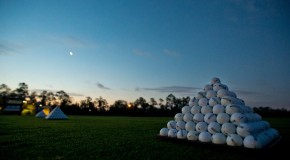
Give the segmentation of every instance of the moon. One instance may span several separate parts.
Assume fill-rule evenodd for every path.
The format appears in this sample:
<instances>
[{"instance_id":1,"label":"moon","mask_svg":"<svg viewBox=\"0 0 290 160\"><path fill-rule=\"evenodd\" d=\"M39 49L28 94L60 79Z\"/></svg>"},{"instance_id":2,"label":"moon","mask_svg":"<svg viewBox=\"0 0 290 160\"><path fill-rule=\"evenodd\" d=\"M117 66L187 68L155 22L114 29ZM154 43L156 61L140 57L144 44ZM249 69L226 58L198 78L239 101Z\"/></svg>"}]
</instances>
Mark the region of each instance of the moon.
<instances>
[{"instance_id":1,"label":"moon","mask_svg":"<svg viewBox=\"0 0 290 160\"><path fill-rule=\"evenodd\" d=\"M69 53L72 57L73 53L73 52L69 52Z\"/></svg>"}]
</instances>

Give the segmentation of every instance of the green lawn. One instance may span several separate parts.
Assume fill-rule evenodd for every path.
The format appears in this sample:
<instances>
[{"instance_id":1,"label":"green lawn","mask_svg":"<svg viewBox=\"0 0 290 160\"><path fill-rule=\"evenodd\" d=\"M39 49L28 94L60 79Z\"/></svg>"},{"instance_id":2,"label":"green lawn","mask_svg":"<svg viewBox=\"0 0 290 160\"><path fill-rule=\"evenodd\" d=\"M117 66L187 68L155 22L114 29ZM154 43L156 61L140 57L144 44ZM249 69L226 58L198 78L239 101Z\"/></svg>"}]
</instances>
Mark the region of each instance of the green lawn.
<instances>
[{"instance_id":1,"label":"green lawn","mask_svg":"<svg viewBox=\"0 0 290 160\"><path fill-rule=\"evenodd\" d=\"M248 159L277 158L277 156L288 156L281 149L289 145L290 125L290 118L284 118L264 119L270 122L271 126L279 130L282 137L281 141L274 147L266 150L262 150L255 151L229 147L221 147L214 145L205 145L190 143L183 143L180 141L159 140L156 136L161 128L166 127L167 122L173 117L121 117L99 116L69 116L69 120L48 120L36 118L32 116L16 116L0 115L0 159L76 159L141 159L208 159Z\"/></svg>"}]
</instances>

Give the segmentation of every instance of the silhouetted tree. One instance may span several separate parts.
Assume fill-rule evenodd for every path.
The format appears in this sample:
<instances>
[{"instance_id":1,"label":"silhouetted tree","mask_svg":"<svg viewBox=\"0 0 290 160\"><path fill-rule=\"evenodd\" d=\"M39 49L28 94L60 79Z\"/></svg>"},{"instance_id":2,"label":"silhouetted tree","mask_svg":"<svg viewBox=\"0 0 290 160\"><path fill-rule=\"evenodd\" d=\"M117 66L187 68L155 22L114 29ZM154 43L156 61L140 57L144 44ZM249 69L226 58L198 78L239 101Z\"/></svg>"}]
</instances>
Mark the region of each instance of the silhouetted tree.
<instances>
[{"instance_id":1,"label":"silhouetted tree","mask_svg":"<svg viewBox=\"0 0 290 160\"><path fill-rule=\"evenodd\" d=\"M39 97L41 98L41 105L44 106L48 106L55 105L56 103L56 98L54 93L53 92L49 92L45 90L44 90L40 93Z\"/></svg>"},{"instance_id":2,"label":"silhouetted tree","mask_svg":"<svg viewBox=\"0 0 290 160\"><path fill-rule=\"evenodd\" d=\"M146 101L147 100L142 97L139 97L136 101L135 99L134 105L140 108L140 107L144 110L146 110L149 105Z\"/></svg>"},{"instance_id":3,"label":"silhouetted tree","mask_svg":"<svg viewBox=\"0 0 290 160\"><path fill-rule=\"evenodd\" d=\"M4 105L6 101L6 99L10 93L11 89L5 84L1 84L0 87L0 106L4 106Z\"/></svg>"},{"instance_id":4,"label":"silhouetted tree","mask_svg":"<svg viewBox=\"0 0 290 160\"><path fill-rule=\"evenodd\" d=\"M5 97L8 96L11 90L6 84L1 84L0 87L0 95L1 97Z\"/></svg>"},{"instance_id":5,"label":"silhouetted tree","mask_svg":"<svg viewBox=\"0 0 290 160\"><path fill-rule=\"evenodd\" d=\"M166 98L166 107L167 109L171 110L176 106L175 102L176 104L176 98L173 94L169 94Z\"/></svg>"},{"instance_id":6,"label":"silhouetted tree","mask_svg":"<svg viewBox=\"0 0 290 160\"><path fill-rule=\"evenodd\" d=\"M254 106L253 111L256 113L260 114L263 118L268 117L290 117L290 111L289 111L284 108L280 109L276 109L266 106L268 107L255 107Z\"/></svg>"},{"instance_id":7,"label":"silhouetted tree","mask_svg":"<svg viewBox=\"0 0 290 160\"><path fill-rule=\"evenodd\" d=\"M157 105L157 101L153 98L150 98L150 105L154 106Z\"/></svg>"},{"instance_id":8,"label":"silhouetted tree","mask_svg":"<svg viewBox=\"0 0 290 160\"><path fill-rule=\"evenodd\" d=\"M98 98L96 98L94 102L99 111L108 111L109 110L109 106L107 100L101 97L101 96Z\"/></svg>"},{"instance_id":9,"label":"silhouetted tree","mask_svg":"<svg viewBox=\"0 0 290 160\"><path fill-rule=\"evenodd\" d=\"M65 91L61 90L57 92L56 92L55 96L57 97L60 102L60 106L64 106L70 103L71 102L70 97Z\"/></svg>"},{"instance_id":10,"label":"silhouetted tree","mask_svg":"<svg viewBox=\"0 0 290 160\"><path fill-rule=\"evenodd\" d=\"M164 103L163 105L164 101L161 97L159 100L159 105L161 110L165 110L165 106Z\"/></svg>"},{"instance_id":11,"label":"silhouetted tree","mask_svg":"<svg viewBox=\"0 0 290 160\"><path fill-rule=\"evenodd\" d=\"M36 92L35 91L33 92L29 95L30 101L30 103L36 103L37 102L37 98L38 96Z\"/></svg>"},{"instance_id":12,"label":"silhouetted tree","mask_svg":"<svg viewBox=\"0 0 290 160\"><path fill-rule=\"evenodd\" d=\"M110 109L110 113L114 114L115 115L125 115L128 104L127 101L123 100L116 100L113 105L111 105Z\"/></svg>"},{"instance_id":13,"label":"silhouetted tree","mask_svg":"<svg viewBox=\"0 0 290 160\"><path fill-rule=\"evenodd\" d=\"M14 92L17 97L18 98L22 98L23 99L29 95L28 90L28 85L26 83L22 82L23 83L19 83L19 88L16 88L14 91Z\"/></svg>"}]
</instances>

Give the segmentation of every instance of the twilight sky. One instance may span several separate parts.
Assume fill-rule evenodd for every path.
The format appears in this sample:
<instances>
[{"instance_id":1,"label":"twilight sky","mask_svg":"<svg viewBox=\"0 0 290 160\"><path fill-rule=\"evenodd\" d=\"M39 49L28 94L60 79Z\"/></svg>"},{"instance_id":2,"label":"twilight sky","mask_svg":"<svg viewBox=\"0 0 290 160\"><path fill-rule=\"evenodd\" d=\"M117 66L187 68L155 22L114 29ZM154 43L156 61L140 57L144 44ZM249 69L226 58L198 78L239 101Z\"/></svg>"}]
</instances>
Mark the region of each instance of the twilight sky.
<instances>
[{"instance_id":1,"label":"twilight sky","mask_svg":"<svg viewBox=\"0 0 290 160\"><path fill-rule=\"evenodd\" d=\"M15 89L21 81L28 84L30 91L39 91L43 90L54 91L64 90L77 100L82 99L87 96L94 98L101 96L111 104L116 100L122 99L131 102L142 96L148 101L152 97L165 99L168 94L173 93L176 97L193 96L211 81L211 77L217 77L250 106L267 106L290 109L290 0L211 0L207 1L197 0L55 0L0 0L0 84L7 84L11 89Z\"/></svg>"}]
</instances>

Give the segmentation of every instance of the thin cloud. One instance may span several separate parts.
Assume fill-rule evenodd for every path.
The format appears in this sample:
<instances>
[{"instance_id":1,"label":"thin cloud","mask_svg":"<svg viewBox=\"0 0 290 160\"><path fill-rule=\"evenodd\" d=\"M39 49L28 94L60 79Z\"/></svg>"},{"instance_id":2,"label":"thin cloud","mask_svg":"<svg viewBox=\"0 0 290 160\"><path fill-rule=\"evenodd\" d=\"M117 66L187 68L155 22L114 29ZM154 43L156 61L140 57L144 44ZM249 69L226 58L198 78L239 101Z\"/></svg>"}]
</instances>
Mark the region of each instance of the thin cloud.
<instances>
[{"instance_id":1,"label":"thin cloud","mask_svg":"<svg viewBox=\"0 0 290 160\"><path fill-rule=\"evenodd\" d=\"M235 6L239 8L246 13L251 14L258 14L261 16L268 16L270 13L270 15L275 14L278 8L277 8L278 6L276 5L282 5L283 3L284 2L280 3L275 1L265 0L232 0Z\"/></svg>"},{"instance_id":2,"label":"thin cloud","mask_svg":"<svg viewBox=\"0 0 290 160\"><path fill-rule=\"evenodd\" d=\"M34 92L40 93L44 91L55 93L61 90L57 90L45 89L33 89L29 91ZM71 93L66 93L70 96L84 96L84 95L79 93L75 93L69 92Z\"/></svg>"},{"instance_id":3,"label":"thin cloud","mask_svg":"<svg viewBox=\"0 0 290 160\"><path fill-rule=\"evenodd\" d=\"M255 95L260 94L260 93L252 91L240 90L234 90L234 92L238 95Z\"/></svg>"},{"instance_id":4,"label":"thin cloud","mask_svg":"<svg viewBox=\"0 0 290 160\"><path fill-rule=\"evenodd\" d=\"M66 36L68 37L64 37L60 39L59 39L62 43L67 45L76 47L80 48L85 46L85 42L82 40L78 38L71 36Z\"/></svg>"},{"instance_id":5,"label":"thin cloud","mask_svg":"<svg viewBox=\"0 0 290 160\"><path fill-rule=\"evenodd\" d=\"M93 48L97 47L99 46L95 43L88 40L85 40L77 37L71 36L50 36L51 39L58 42L58 43L62 43L61 44L69 47L80 48L88 48L86 47Z\"/></svg>"},{"instance_id":6,"label":"thin cloud","mask_svg":"<svg viewBox=\"0 0 290 160\"><path fill-rule=\"evenodd\" d=\"M134 49L133 52L135 55L143 57L148 57L152 55L148 52L143 51L138 49Z\"/></svg>"},{"instance_id":7,"label":"thin cloud","mask_svg":"<svg viewBox=\"0 0 290 160\"><path fill-rule=\"evenodd\" d=\"M164 49L163 52L165 55L172 57L178 57L181 55L177 52L172 50L166 49Z\"/></svg>"},{"instance_id":8,"label":"thin cloud","mask_svg":"<svg viewBox=\"0 0 290 160\"><path fill-rule=\"evenodd\" d=\"M154 91L164 93L192 93L196 90L201 88L190 87L184 86L166 86L164 87L148 88L140 88L138 87L134 90L137 91Z\"/></svg>"},{"instance_id":9,"label":"thin cloud","mask_svg":"<svg viewBox=\"0 0 290 160\"><path fill-rule=\"evenodd\" d=\"M229 2L233 5L231 9L228 9L232 12L226 13L229 15L228 20L234 23L236 23L240 22L240 23L244 22L255 24L255 22L257 19L269 17L269 16L272 17L272 16L277 14L277 10L276 8L277 3L274 1L263 0L259 1L255 0L229 0Z\"/></svg>"},{"instance_id":10,"label":"thin cloud","mask_svg":"<svg viewBox=\"0 0 290 160\"><path fill-rule=\"evenodd\" d=\"M47 84L45 85L49 88L53 88L53 85L51 84Z\"/></svg>"},{"instance_id":11,"label":"thin cloud","mask_svg":"<svg viewBox=\"0 0 290 160\"><path fill-rule=\"evenodd\" d=\"M0 41L0 55L9 55L17 53L22 47L16 44L5 41Z\"/></svg>"},{"instance_id":12,"label":"thin cloud","mask_svg":"<svg viewBox=\"0 0 290 160\"><path fill-rule=\"evenodd\" d=\"M111 89L98 82L96 85L97 85L97 87L101 89L109 90Z\"/></svg>"},{"instance_id":13,"label":"thin cloud","mask_svg":"<svg viewBox=\"0 0 290 160\"><path fill-rule=\"evenodd\" d=\"M85 96L83 94L75 93L67 93L71 96Z\"/></svg>"}]
</instances>

